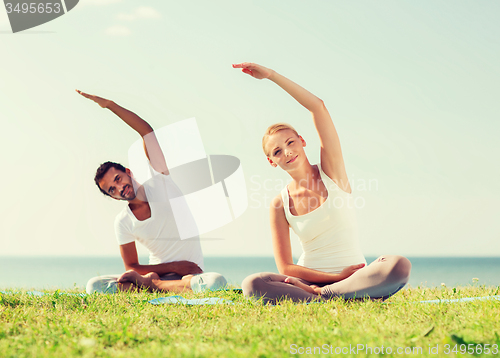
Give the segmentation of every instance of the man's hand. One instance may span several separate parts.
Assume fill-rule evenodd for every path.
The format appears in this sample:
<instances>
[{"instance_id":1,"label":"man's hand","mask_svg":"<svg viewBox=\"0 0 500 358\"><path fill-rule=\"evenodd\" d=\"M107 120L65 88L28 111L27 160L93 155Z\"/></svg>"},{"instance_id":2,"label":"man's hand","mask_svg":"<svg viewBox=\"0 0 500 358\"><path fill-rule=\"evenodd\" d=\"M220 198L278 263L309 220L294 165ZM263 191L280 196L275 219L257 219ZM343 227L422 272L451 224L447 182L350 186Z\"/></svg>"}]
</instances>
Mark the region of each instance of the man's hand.
<instances>
[{"instance_id":1,"label":"man's hand","mask_svg":"<svg viewBox=\"0 0 500 358\"><path fill-rule=\"evenodd\" d=\"M76 90L76 92L88 99L92 100L97 103L97 104L103 108L108 108L112 101L104 98L93 95L88 94L83 92L79 90Z\"/></svg>"},{"instance_id":2,"label":"man's hand","mask_svg":"<svg viewBox=\"0 0 500 358\"><path fill-rule=\"evenodd\" d=\"M174 272L182 276L185 276L191 274L196 274L203 273L203 270L196 264L192 262L184 260L185 261L176 261L171 263L173 267L172 273L173 272Z\"/></svg>"},{"instance_id":3,"label":"man's hand","mask_svg":"<svg viewBox=\"0 0 500 358\"><path fill-rule=\"evenodd\" d=\"M241 68L244 73L248 74L257 79L265 79L270 78L274 71L258 64L245 62L246 63L234 64L231 66L234 68Z\"/></svg>"},{"instance_id":4,"label":"man's hand","mask_svg":"<svg viewBox=\"0 0 500 358\"><path fill-rule=\"evenodd\" d=\"M341 278L339 281L343 280L347 278L353 274L357 271L365 266L365 265L363 262L362 264L352 265L347 267L342 270L340 274L339 274Z\"/></svg>"}]
</instances>

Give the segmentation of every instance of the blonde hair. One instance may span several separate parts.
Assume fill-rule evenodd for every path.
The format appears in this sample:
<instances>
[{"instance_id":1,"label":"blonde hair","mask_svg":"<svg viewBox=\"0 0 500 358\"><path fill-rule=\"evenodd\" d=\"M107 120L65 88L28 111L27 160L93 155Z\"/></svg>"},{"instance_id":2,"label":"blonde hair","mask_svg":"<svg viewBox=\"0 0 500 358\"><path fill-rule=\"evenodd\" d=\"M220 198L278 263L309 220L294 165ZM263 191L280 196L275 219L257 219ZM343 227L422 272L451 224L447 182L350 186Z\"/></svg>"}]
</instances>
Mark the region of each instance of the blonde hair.
<instances>
[{"instance_id":1,"label":"blonde hair","mask_svg":"<svg viewBox=\"0 0 500 358\"><path fill-rule=\"evenodd\" d=\"M300 136L299 135L297 131L290 125L286 123L276 123L267 128L262 140L262 145L264 153L269 157L269 155L266 151L265 147L270 136L282 130L290 130L298 137Z\"/></svg>"}]
</instances>

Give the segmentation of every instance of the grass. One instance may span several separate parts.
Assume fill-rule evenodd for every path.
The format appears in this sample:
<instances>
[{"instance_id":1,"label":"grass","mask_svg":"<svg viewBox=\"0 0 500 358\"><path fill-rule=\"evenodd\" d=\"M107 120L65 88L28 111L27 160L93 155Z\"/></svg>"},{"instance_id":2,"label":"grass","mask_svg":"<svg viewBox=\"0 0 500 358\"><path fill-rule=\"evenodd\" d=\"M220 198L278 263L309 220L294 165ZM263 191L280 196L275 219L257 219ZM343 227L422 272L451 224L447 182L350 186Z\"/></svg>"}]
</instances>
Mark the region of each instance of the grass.
<instances>
[{"instance_id":1,"label":"grass","mask_svg":"<svg viewBox=\"0 0 500 358\"><path fill-rule=\"evenodd\" d=\"M453 288L412 288L404 290L388 300L391 304L376 302L349 302L335 300L322 304L295 304L284 302L278 306L265 306L247 300L240 294L233 292L216 292L205 294L185 293L184 298L208 297L223 297L233 301L235 305L195 306L168 305L152 306L147 300L166 295L145 293L122 293L114 295L94 295L81 297L52 292L39 298L25 293L1 294L0 299L0 357L6 357L208 357L290 357L301 352L327 356L336 356L335 347L344 347L345 356L367 356L366 346L370 346L375 357L376 347L384 347L385 356L430 356L429 348L438 345L439 353L433 357L451 357L456 353L445 354L445 344L450 344L450 351L458 344L500 344L500 327L499 323L500 301L493 300L446 304L417 304L419 300L448 299L476 296L499 295L500 287L480 287L470 286ZM345 351L350 346L363 345L363 349L356 354ZM396 354L397 347L410 349L414 349L412 354ZM391 347L393 354L387 354L387 347Z\"/></svg>"}]
</instances>

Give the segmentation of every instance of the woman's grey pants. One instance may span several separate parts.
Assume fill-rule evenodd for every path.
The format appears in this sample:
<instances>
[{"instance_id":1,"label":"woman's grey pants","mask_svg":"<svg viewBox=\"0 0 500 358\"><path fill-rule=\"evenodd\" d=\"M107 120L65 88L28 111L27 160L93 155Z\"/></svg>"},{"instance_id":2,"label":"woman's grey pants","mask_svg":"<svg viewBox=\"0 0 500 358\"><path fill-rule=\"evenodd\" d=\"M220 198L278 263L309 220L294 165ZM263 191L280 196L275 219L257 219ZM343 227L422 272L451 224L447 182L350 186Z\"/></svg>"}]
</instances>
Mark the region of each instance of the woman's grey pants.
<instances>
[{"instance_id":1,"label":"woman's grey pants","mask_svg":"<svg viewBox=\"0 0 500 358\"><path fill-rule=\"evenodd\" d=\"M260 299L265 303L275 304L282 299L290 299L295 302L310 301L321 299L330 299L336 297L341 297L345 299L367 298L384 300L398 292L408 282L411 268L411 262L405 257L393 255L383 255L369 265L357 271L346 279L330 284L315 284L321 287L321 296L307 292L296 286L284 282L287 276L273 273L258 273L248 276L242 283L243 292L245 296ZM313 284L302 279L305 284Z\"/></svg>"}]
</instances>

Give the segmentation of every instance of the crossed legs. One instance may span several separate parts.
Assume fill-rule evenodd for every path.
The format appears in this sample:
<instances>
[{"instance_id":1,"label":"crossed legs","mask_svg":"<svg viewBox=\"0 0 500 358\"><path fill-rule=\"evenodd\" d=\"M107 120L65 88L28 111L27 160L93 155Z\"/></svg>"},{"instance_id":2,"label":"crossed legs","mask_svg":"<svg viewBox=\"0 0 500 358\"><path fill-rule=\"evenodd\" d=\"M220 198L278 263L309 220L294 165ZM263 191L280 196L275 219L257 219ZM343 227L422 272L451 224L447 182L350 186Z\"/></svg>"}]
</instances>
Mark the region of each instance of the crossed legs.
<instances>
[{"instance_id":1,"label":"crossed legs","mask_svg":"<svg viewBox=\"0 0 500 358\"><path fill-rule=\"evenodd\" d=\"M321 299L330 299L336 297L341 297L346 299L363 298L380 299L384 300L396 293L408 282L411 268L411 262L403 256L385 255L380 257L369 265L357 271L352 275L344 280L323 286L321 290ZM287 276L273 273L259 273L248 276L242 283L243 293L248 297L262 298L265 303L276 303L279 299L286 298L290 299L295 302L318 300L320 296L307 292L296 286L284 282ZM304 284L312 284L306 281L301 280Z\"/></svg>"},{"instance_id":2,"label":"crossed legs","mask_svg":"<svg viewBox=\"0 0 500 358\"><path fill-rule=\"evenodd\" d=\"M162 291L168 291L178 293L191 289L190 283L194 275L187 275L182 277L176 274L167 276L160 277L157 273L151 272L145 275L141 275L133 270L130 270L123 274L118 281L118 290L125 291L135 290L138 288L147 290L151 292Z\"/></svg>"},{"instance_id":3,"label":"crossed legs","mask_svg":"<svg viewBox=\"0 0 500 358\"><path fill-rule=\"evenodd\" d=\"M90 294L94 292L107 293L115 293L119 291L132 291L140 289L145 289L151 292L158 291L169 291L178 293L191 289L190 282L193 275L189 275L182 277L176 274L169 274L159 277L156 273L152 272L145 275L141 275L134 271L128 271L121 275L110 275L95 277L88 281L86 291Z\"/></svg>"},{"instance_id":4,"label":"crossed legs","mask_svg":"<svg viewBox=\"0 0 500 358\"><path fill-rule=\"evenodd\" d=\"M190 290L197 292L208 290L217 290L226 288L227 282L223 276L214 272L206 272L201 274L181 276L174 273L169 273L160 277L157 273L151 272L145 275L141 275L134 271L128 271L121 275L112 275L95 277L89 280L87 284L86 290L88 294L96 292L103 293L115 293L119 291L128 291L140 289L145 289L151 292L159 291L164 292L173 292L178 293Z\"/></svg>"}]
</instances>

